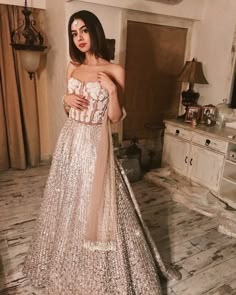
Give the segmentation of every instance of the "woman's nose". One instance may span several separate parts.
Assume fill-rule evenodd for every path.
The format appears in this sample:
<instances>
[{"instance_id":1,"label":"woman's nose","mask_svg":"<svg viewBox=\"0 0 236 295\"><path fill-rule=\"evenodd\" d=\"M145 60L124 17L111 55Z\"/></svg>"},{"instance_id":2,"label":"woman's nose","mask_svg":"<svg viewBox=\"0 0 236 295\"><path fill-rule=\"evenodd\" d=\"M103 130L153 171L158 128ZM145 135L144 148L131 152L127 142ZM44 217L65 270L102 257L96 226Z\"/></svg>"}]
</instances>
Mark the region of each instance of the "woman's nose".
<instances>
[{"instance_id":1,"label":"woman's nose","mask_svg":"<svg viewBox=\"0 0 236 295\"><path fill-rule=\"evenodd\" d=\"M82 34L78 34L78 39L80 42L83 38Z\"/></svg>"}]
</instances>

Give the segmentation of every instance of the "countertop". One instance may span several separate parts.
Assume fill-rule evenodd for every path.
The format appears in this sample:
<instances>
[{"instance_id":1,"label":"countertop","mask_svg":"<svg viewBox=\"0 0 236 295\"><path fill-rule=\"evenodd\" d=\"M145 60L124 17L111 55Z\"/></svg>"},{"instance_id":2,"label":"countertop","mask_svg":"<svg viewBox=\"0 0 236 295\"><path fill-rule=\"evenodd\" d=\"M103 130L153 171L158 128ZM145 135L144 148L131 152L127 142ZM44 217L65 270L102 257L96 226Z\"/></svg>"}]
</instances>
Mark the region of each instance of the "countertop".
<instances>
[{"instance_id":1,"label":"countertop","mask_svg":"<svg viewBox=\"0 0 236 295\"><path fill-rule=\"evenodd\" d=\"M165 124L171 124L175 126L177 126L196 132L206 135L229 142L235 144L236 144L236 129L227 127L220 127L217 125L211 126L207 126L203 124L198 124L198 125L194 127L189 123L184 122L182 119L169 119L164 121ZM233 139L228 136L234 136L234 138Z\"/></svg>"}]
</instances>

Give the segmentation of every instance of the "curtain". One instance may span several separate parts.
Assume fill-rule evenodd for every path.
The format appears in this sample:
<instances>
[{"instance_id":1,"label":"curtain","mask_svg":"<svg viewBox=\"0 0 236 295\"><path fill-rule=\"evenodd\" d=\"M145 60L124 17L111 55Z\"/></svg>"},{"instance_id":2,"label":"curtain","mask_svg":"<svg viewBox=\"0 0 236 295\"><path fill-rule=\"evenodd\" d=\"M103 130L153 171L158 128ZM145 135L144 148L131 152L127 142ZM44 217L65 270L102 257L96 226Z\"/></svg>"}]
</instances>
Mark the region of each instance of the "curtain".
<instances>
[{"instance_id":1,"label":"curtain","mask_svg":"<svg viewBox=\"0 0 236 295\"><path fill-rule=\"evenodd\" d=\"M18 19L23 20L22 7L7 5L0 5L0 171L5 170L9 168L24 169L28 166L37 166L40 161L40 146L39 123L38 115L37 90L37 78L29 79L28 74L21 66L19 59L18 53L14 51L10 44L10 31L16 29L19 25Z\"/></svg>"}]
</instances>

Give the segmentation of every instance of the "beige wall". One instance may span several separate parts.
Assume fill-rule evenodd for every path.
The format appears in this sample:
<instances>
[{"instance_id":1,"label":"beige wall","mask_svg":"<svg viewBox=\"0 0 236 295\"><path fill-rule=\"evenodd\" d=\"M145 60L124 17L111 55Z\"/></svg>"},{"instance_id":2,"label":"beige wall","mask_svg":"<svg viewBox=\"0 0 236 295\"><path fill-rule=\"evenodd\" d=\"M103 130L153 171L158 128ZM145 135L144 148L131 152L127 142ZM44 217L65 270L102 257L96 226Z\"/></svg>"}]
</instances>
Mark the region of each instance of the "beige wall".
<instances>
[{"instance_id":1,"label":"beige wall","mask_svg":"<svg viewBox=\"0 0 236 295\"><path fill-rule=\"evenodd\" d=\"M165 16L171 23L173 19L181 21L187 20L191 21L188 53L186 55L187 59L194 57L203 62L204 71L210 85L194 85L201 95L199 102L202 104L209 103L218 104L223 98L227 97L230 84L230 69L231 49L236 18L236 0L185 0L177 5L166 5L149 1L139 0L76 0L68 2L57 0L57 9L55 9L55 3L50 0L46 0L46 7L48 18L48 36L51 46L48 56L47 70L48 74L48 93L49 101L51 145L51 151L54 150L56 140L62 126L65 121L66 117L63 112L61 104L61 98L64 93L66 88L65 81L65 72L68 61L67 35L66 34L68 20L71 14L77 10L86 9L92 11L98 16L102 23L107 37L116 39L116 62L123 62L122 54L125 50L125 45L121 37L125 30L124 16L129 9L135 10L141 13L150 12Z\"/></svg>"},{"instance_id":2,"label":"beige wall","mask_svg":"<svg viewBox=\"0 0 236 295\"><path fill-rule=\"evenodd\" d=\"M83 2L88 2L116 7L124 9L128 9L140 11L153 13L165 15L170 16L180 17L188 19L193 19L198 20L202 19L205 3L205 2L209 0L184 0L177 5L168 5L156 2L141 0L80 0ZM210 0L211 3L215 1Z\"/></svg>"},{"instance_id":3,"label":"beige wall","mask_svg":"<svg viewBox=\"0 0 236 295\"><path fill-rule=\"evenodd\" d=\"M29 7L45 9L46 7L46 0L28 0L27 2ZM0 4L14 5L19 6L24 6L24 1L22 0L0 0Z\"/></svg>"},{"instance_id":4,"label":"beige wall","mask_svg":"<svg viewBox=\"0 0 236 295\"><path fill-rule=\"evenodd\" d=\"M214 2L207 0L205 10L203 21L196 23L195 28L193 55L198 58L198 60L203 62L205 75L210 85L196 85L196 89L200 92L201 96L199 101L202 105L211 103L215 105L221 102L225 98L229 99L229 92L231 81L231 51L235 28L236 22L236 0L214 0Z\"/></svg>"}]
</instances>

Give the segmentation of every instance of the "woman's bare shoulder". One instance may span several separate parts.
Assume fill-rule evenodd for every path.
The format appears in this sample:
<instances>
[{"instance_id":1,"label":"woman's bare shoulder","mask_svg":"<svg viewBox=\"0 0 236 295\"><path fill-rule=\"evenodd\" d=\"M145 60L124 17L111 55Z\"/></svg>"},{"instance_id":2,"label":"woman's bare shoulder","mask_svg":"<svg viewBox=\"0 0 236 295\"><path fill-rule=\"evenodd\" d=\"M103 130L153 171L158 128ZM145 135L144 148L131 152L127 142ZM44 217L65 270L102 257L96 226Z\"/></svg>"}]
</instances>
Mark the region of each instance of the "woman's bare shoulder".
<instances>
[{"instance_id":1,"label":"woman's bare shoulder","mask_svg":"<svg viewBox=\"0 0 236 295\"><path fill-rule=\"evenodd\" d=\"M124 68L120 65L119 64L109 63L109 65L107 67L109 73L111 73L111 74L114 78L122 87L122 88L124 87L125 77L125 72Z\"/></svg>"},{"instance_id":2,"label":"woman's bare shoulder","mask_svg":"<svg viewBox=\"0 0 236 295\"><path fill-rule=\"evenodd\" d=\"M75 70L79 68L78 67L80 66L80 64L72 61L70 61L67 67L67 78L70 78Z\"/></svg>"},{"instance_id":3,"label":"woman's bare shoulder","mask_svg":"<svg viewBox=\"0 0 236 295\"><path fill-rule=\"evenodd\" d=\"M124 72L124 68L119 64L117 64L109 62L107 65L108 68L109 66L110 70L112 70L114 72Z\"/></svg>"}]
</instances>

